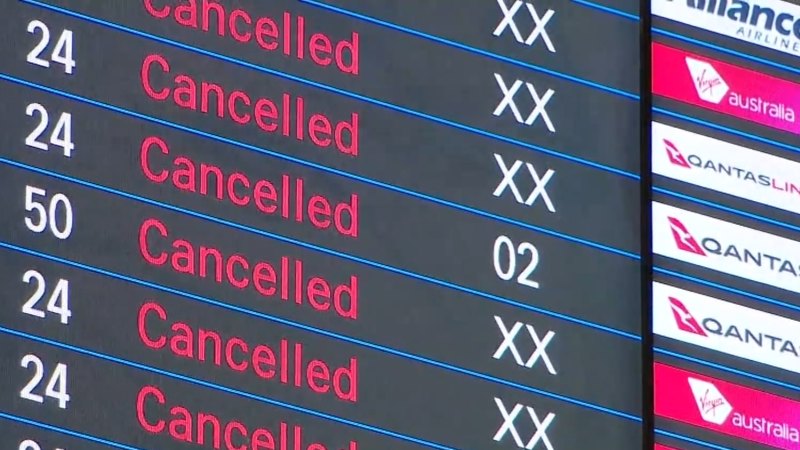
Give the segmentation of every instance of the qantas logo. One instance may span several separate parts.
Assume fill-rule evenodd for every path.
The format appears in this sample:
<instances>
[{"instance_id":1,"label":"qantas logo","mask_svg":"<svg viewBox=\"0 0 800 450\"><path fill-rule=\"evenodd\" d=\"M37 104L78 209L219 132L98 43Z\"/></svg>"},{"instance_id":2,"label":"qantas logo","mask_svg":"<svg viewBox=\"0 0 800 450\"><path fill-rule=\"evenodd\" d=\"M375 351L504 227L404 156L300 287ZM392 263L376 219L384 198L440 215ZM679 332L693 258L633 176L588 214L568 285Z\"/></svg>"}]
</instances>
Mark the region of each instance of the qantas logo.
<instances>
[{"instance_id":1,"label":"qantas logo","mask_svg":"<svg viewBox=\"0 0 800 450\"><path fill-rule=\"evenodd\" d=\"M718 425L722 425L727 419L733 409L729 402L728 402L715 385L709 382L689 377L688 381L698 408L703 420Z\"/></svg>"},{"instance_id":2,"label":"qantas logo","mask_svg":"<svg viewBox=\"0 0 800 450\"><path fill-rule=\"evenodd\" d=\"M719 74L710 63L692 58L687 56L685 60L692 77L696 91L699 97L704 100L718 105L730 89Z\"/></svg>"},{"instance_id":3,"label":"qantas logo","mask_svg":"<svg viewBox=\"0 0 800 450\"><path fill-rule=\"evenodd\" d=\"M674 217L668 217L669 222L673 237L678 248L681 250L693 253L702 256L706 256L705 252L683 223Z\"/></svg>"},{"instance_id":4,"label":"qantas logo","mask_svg":"<svg viewBox=\"0 0 800 450\"><path fill-rule=\"evenodd\" d=\"M743 358L800 373L800 322L693 292L654 282L654 332L657 334Z\"/></svg>"},{"instance_id":5,"label":"qantas logo","mask_svg":"<svg viewBox=\"0 0 800 450\"><path fill-rule=\"evenodd\" d=\"M670 305L676 324L680 330L706 337L706 333L685 305L679 300L673 297L669 297Z\"/></svg>"},{"instance_id":6,"label":"qantas logo","mask_svg":"<svg viewBox=\"0 0 800 450\"><path fill-rule=\"evenodd\" d=\"M674 217L667 217L677 249L701 256L707 257L709 253L718 256L735 259L738 263L752 264L760 268L764 268L781 274L785 273L790 274L794 277L800 277L800 264L792 260L734 243L726 244L713 237L702 237L700 241L702 245L698 244L698 241L681 221ZM750 242L758 246L759 242Z\"/></svg>"},{"instance_id":7,"label":"qantas logo","mask_svg":"<svg viewBox=\"0 0 800 450\"><path fill-rule=\"evenodd\" d=\"M667 153L670 162L675 165L686 168L692 168L682 153L674 143L667 139L663 139L664 147Z\"/></svg>"}]
</instances>

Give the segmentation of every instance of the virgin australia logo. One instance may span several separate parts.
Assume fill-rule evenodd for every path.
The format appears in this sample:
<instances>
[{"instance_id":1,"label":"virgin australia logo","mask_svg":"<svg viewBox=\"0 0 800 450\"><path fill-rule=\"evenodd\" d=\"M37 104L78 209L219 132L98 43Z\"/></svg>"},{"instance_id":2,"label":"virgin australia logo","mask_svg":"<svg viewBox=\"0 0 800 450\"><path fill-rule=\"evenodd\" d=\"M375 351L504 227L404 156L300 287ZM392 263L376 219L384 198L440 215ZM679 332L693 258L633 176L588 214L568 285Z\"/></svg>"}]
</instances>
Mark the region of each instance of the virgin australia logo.
<instances>
[{"instance_id":1,"label":"virgin australia logo","mask_svg":"<svg viewBox=\"0 0 800 450\"><path fill-rule=\"evenodd\" d=\"M730 404L720 392L712 383L689 377L688 381L701 416L706 421L718 425L722 425L727 419L733 409Z\"/></svg>"},{"instance_id":2,"label":"virgin australia logo","mask_svg":"<svg viewBox=\"0 0 800 450\"><path fill-rule=\"evenodd\" d=\"M685 59L698 95L701 99L718 105L729 91L729 87L710 63L692 58L687 56Z\"/></svg>"}]
</instances>

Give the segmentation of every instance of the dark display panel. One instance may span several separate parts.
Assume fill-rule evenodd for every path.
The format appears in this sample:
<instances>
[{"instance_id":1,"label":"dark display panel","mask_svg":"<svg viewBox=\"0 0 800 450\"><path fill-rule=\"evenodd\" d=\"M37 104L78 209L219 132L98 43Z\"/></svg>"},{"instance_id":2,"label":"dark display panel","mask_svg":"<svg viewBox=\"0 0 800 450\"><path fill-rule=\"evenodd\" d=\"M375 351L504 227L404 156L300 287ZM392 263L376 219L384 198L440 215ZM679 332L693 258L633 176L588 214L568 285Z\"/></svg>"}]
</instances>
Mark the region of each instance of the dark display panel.
<instances>
[{"instance_id":1,"label":"dark display panel","mask_svg":"<svg viewBox=\"0 0 800 450\"><path fill-rule=\"evenodd\" d=\"M31 1L10 1L0 19L0 181L0 284L5 287L0 309L0 394L0 447L24 450L214 448L237 449L640 449L644 443L641 332L639 30L637 20L606 14L595 5L549 1L336 2L272 1Z\"/></svg>"}]
</instances>

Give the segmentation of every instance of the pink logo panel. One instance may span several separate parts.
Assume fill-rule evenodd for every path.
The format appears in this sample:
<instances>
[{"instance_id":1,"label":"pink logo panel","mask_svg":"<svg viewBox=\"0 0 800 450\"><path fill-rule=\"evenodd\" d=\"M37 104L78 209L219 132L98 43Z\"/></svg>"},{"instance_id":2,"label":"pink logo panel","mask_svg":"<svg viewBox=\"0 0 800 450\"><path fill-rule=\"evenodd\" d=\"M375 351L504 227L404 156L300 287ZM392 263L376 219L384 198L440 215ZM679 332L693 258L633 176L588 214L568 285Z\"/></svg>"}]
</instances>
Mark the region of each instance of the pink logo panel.
<instances>
[{"instance_id":1,"label":"pink logo panel","mask_svg":"<svg viewBox=\"0 0 800 450\"><path fill-rule=\"evenodd\" d=\"M725 434L782 449L793 450L800 449L800 402L714 378L655 362L655 415L675 420Z\"/></svg>"},{"instance_id":2,"label":"pink logo panel","mask_svg":"<svg viewBox=\"0 0 800 450\"><path fill-rule=\"evenodd\" d=\"M800 135L800 121L797 116L800 111L800 85L775 77L657 43L653 43L652 83L653 94L663 96L756 123Z\"/></svg>"}]
</instances>

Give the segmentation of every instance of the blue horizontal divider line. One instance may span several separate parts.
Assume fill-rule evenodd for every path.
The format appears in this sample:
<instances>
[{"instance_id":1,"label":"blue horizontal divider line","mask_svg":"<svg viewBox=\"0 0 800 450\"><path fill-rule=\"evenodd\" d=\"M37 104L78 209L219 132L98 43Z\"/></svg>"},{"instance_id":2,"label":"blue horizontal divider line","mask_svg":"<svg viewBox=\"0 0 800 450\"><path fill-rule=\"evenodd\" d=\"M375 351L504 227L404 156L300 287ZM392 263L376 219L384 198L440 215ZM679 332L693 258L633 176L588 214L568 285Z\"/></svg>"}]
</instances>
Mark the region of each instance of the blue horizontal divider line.
<instances>
[{"instance_id":1,"label":"blue horizontal divider line","mask_svg":"<svg viewBox=\"0 0 800 450\"><path fill-rule=\"evenodd\" d=\"M571 0L575 3L609 14L635 21L641 20L638 14L629 13L621 10L617 8L613 8L596 2L585 0Z\"/></svg>"},{"instance_id":2,"label":"blue horizontal divider line","mask_svg":"<svg viewBox=\"0 0 800 450\"><path fill-rule=\"evenodd\" d=\"M316 0L297 0L300 2L376 25L448 46L486 57L532 70L615 95L638 101L640 96L637 94L558 71L505 56L456 41L438 36L371 16Z\"/></svg>"},{"instance_id":3,"label":"blue horizontal divider line","mask_svg":"<svg viewBox=\"0 0 800 450\"><path fill-rule=\"evenodd\" d=\"M158 368L61 342L0 326L0 333L14 336L58 348L70 351L109 362L137 369L178 380L217 391L256 401L303 414L373 432L401 440L433 448L444 450L459 450L455 448L399 433L383 428L344 418L331 414L281 401L218 384Z\"/></svg>"},{"instance_id":4,"label":"blue horizontal divider line","mask_svg":"<svg viewBox=\"0 0 800 450\"><path fill-rule=\"evenodd\" d=\"M313 87L419 118L424 119L446 126L507 143L611 173L639 181L640 176L634 173L551 149L454 121L425 113L384 101L304 78L284 72L251 63L238 59L124 26L44 3L34 0L17 0L19 1L107 27L130 34L207 56L216 59Z\"/></svg>"},{"instance_id":5,"label":"blue horizontal divider line","mask_svg":"<svg viewBox=\"0 0 800 450\"><path fill-rule=\"evenodd\" d=\"M795 311L800 313L800 306L777 300L769 297L735 288L678 272L658 267L653 267L654 272L663 274L695 283L747 297L751 299L781 307Z\"/></svg>"},{"instance_id":6,"label":"blue horizontal divider line","mask_svg":"<svg viewBox=\"0 0 800 450\"><path fill-rule=\"evenodd\" d=\"M701 365L734 374L743 377L774 385L791 390L800 392L800 386L742 370L731 367L726 365L720 364L661 348L655 347L653 351L660 354L669 356L691 362L695 364Z\"/></svg>"},{"instance_id":7,"label":"blue horizontal divider line","mask_svg":"<svg viewBox=\"0 0 800 450\"><path fill-rule=\"evenodd\" d=\"M640 417L587 402L547 391L438 361L430 358L420 356L381 345L343 335L287 319L237 306L221 301L140 279L40 252L5 242L0 241L0 247L13 251L70 266L149 288L154 289L195 301L287 326L363 347L425 364L523 391L562 401L581 407L606 413L629 420L641 422Z\"/></svg>"},{"instance_id":8,"label":"blue horizontal divider line","mask_svg":"<svg viewBox=\"0 0 800 450\"><path fill-rule=\"evenodd\" d=\"M652 28L653 33L662 35L686 42L692 44L728 54L736 57L790 72L796 74L800 74L800 68L790 66L766 59L730 49L722 46L705 42L663 29L659 28Z\"/></svg>"},{"instance_id":9,"label":"blue horizontal divider line","mask_svg":"<svg viewBox=\"0 0 800 450\"><path fill-rule=\"evenodd\" d=\"M706 200L672 191L662 188L653 186L652 190L655 192L681 199L738 215L744 217L784 228L794 231L800 232L800 226L793 225L785 222L773 219L760 215L744 211L723 205L719 203Z\"/></svg>"},{"instance_id":10,"label":"blue horizontal divider line","mask_svg":"<svg viewBox=\"0 0 800 450\"><path fill-rule=\"evenodd\" d=\"M638 254L570 235L520 221L415 191L391 184L291 156L274 151L168 121L63 91L15 77L4 73L0 73L0 79L32 88L126 115L209 139L280 159L370 185L462 211L479 216L527 229L554 237L633 259L641 259Z\"/></svg>"},{"instance_id":11,"label":"blue horizontal divider line","mask_svg":"<svg viewBox=\"0 0 800 450\"><path fill-rule=\"evenodd\" d=\"M10 414L0 411L0 418L15 422L26 424L42 429L59 433L100 444L105 445L124 450L146 450L139 447L135 447L83 433L34 420L15 415Z\"/></svg>"},{"instance_id":12,"label":"blue horizontal divider line","mask_svg":"<svg viewBox=\"0 0 800 450\"><path fill-rule=\"evenodd\" d=\"M458 291L479 296L486 299L587 327L617 335L624 338L640 340L638 335L575 317L563 314L457 284L364 258L285 236L234 222L155 200L107 187L94 183L0 157L0 164L3 164L107 193L207 221L247 232L321 253L415 279Z\"/></svg>"},{"instance_id":13,"label":"blue horizontal divider line","mask_svg":"<svg viewBox=\"0 0 800 450\"><path fill-rule=\"evenodd\" d=\"M704 447L713 449L718 450L736 450L731 448L711 443L701 440L669 431L657 428L655 430L656 434L677 439L682 441L691 443L699 445Z\"/></svg>"},{"instance_id":14,"label":"blue horizontal divider line","mask_svg":"<svg viewBox=\"0 0 800 450\"><path fill-rule=\"evenodd\" d=\"M754 134L741 131L702 120L683 114L672 111L664 108L654 107L653 112L659 113L703 126L704 127L721 131L756 141L764 143L796 153L800 153L800 147L795 146L771 139L762 137Z\"/></svg>"}]
</instances>

